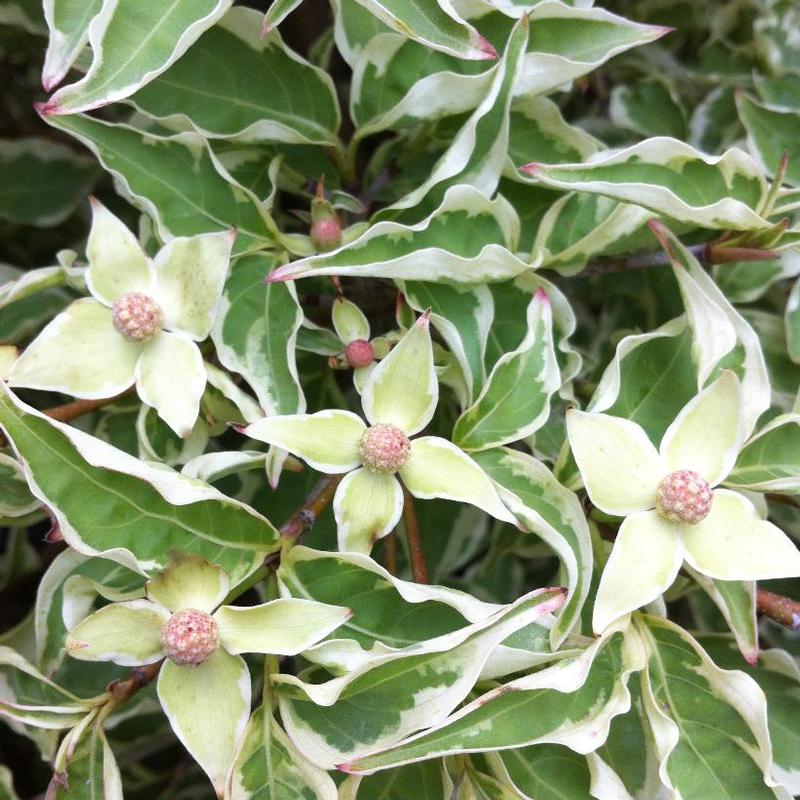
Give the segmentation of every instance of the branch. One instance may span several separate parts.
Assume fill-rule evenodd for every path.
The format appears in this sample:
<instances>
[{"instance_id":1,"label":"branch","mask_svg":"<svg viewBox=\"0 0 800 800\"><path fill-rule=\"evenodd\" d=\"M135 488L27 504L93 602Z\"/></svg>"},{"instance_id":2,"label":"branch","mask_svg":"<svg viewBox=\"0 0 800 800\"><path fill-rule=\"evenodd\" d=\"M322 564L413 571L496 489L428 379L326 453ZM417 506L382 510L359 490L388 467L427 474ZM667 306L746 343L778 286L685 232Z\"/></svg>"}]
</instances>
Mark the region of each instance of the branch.
<instances>
[{"instance_id":1,"label":"branch","mask_svg":"<svg viewBox=\"0 0 800 800\"><path fill-rule=\"evenodd\" d=\"M407 489L403 486L404 500L402 516L408 545L413 578L417 583L428 584L429 580L420 533L418 522L413 502L413 497Z\"/></svg>"},{"instance_id":2,"label":"branch","mask_svg":"<svg viewBox=\"0 0 800 800\"><path fill-rule=\"evenodd\" d=\"M280 528L280 534L285 537L296 538L311 529L317 519L332 501L337 487L343 478L343 475L326 475L318 481L306 498L303 504Z\"/></svg>"},{"instance_id":3,"label":"branch","mask_svg":"<svg viewBox=\"0 0 800 800\"><path fill-rule=\"evenodd\" d=\"M756 603L758 611L776 622L793 630L800 630L800 602L791 599L762 589L757 589L756 596Z\"/></svg>"},{"instance_id":4,"label":"branch","mask_svg":"<svg viewBox=\"0 0 800 800\"><path fill-rule=\"evenodd\" d=\"M634 271L654 267L670 266L669 255L663 251L636 253L621 257L597 259L589 263L578 275L582 276L591 276ZM759 248L739 247L725 247L709 243L694 245L685 248L703 265L772 260L779 256L776 252Z\"/></svg>"},{"instance_id":5,"label":"branch","mask_svg":"<svg viewBox=\"0 0 800 800\"><path fill-rule=\"evenodd\" d=\"M55 420L62 422L68 422L114 403L132 394L135 388L132 387L113 397L90 400L75 400L43 410L42 413ZM8 443L6 439L0 432L0 447Z\"/></svg>"},{"instance_id":6,"label":"branch","mask_svg":"<svg viewBox=\"0 0 800 800\"><path fill-rule=\"evenodd\" d=\"M108 689L114 706L118 706L128 700L140 690L150 684L157 676L164 662L162 660L155 663L133 668L127 678L116 680L109 684Z\"/></svg>"}]
</instances>

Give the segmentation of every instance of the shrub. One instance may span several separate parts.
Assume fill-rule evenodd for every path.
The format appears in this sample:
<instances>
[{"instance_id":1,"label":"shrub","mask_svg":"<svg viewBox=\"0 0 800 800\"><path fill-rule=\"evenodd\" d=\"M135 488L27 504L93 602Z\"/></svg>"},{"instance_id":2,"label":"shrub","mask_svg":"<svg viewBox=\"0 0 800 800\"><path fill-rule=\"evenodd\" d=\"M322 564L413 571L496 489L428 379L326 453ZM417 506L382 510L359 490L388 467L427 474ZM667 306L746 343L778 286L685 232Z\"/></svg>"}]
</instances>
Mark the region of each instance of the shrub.
<instances>
[{"instance_id":1,"label":"shrub","mask_svg":"<svg viewBox=\"0 0 800 800\"><path fill-rule=\"evenodd\" d=\"M701 3L574 0L275 0L269 5L218 0L6 0L0 3L0 70L6 85L0 119L0 381L0 521L6 527L1 573L0 710L11 731L2 744L1 797L311 800L425 799L784 800L800 792L799 582L800 387L800 71L797 5L783 0Z\"/></svg>"}]
</instances>

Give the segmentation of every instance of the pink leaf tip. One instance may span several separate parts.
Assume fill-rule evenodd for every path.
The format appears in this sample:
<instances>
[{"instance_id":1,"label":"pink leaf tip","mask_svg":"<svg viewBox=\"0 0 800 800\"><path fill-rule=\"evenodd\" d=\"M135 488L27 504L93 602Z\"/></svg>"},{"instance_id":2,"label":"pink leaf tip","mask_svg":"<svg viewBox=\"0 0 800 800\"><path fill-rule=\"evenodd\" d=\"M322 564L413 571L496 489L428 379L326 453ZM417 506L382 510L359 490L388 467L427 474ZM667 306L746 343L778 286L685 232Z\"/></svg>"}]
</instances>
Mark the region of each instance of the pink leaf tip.
<instances>
[{"instance_id":1,"label":"pink leaf tip","mask_svg":"<svg viewBox=\"0 0 800 800\"><path fill-rule=\"evenodd\" d=\"M758 663L759 655L759 650L757 646L753 648L749 648L742 650L742 654L746 662L752 667L756 667Z\"/></svg>"},{"instance_id":2,"label":"pink leaf tip","mask_svg":"<svg viewBox=\"0 0 800 800\"><path fill-rule=\"evenodd\" d=\"M535 176L540 169L544 166L538 162L532 162L527 164L520 167L519 171L532 176Z\"/></svg>"},{"instance_id":3,"label":"pink leaf tip","mask_svg":"<svg viewBox=\"0 0 800 800\"><path fill-rule=\"evenodd\" d=\"M272 28L270 24L266 15L265 15L260 32L260 36L263 38L267 36L270 32Z\"/></svg>"},{"instance_id":4,"label":"pink leaf tip","mask_svg":"<svg viewBox=\"0 0 800 800\"><path fill-rule=\"evenodd\" d=\"M269 284L288 281L292 279L291 276L286 274L286 267L280 267L275 270L264 278L264 283Z\"/></svg>"},{"instance_id":5,"label":"pink leaf tip","mask_svg":"<svg viewBox=\"0 0 800 800\"><path fill-rule=\"evenodd\" d=\"M674 32L677 28L670 26L654 26L654 28L658 33L659 38Z\"/></svg>"},{"instance_id":6,"label":"pink leaf tip","mask_svg":"<svg viewBox=\"0 0 800 800\"><path fill-rule=\"evenodd\" d=\"M479 55L478 60L498 60L498 54L496 49L487 39L482 36L479 36L477 44L480 55Z\"/></svg>"},{"instance_id":7,"label":"pink leaf tip","mask_svg":"<svg viewBox=\"0 0 800 800\"><path fill-rule=\"evenodd\" d=\"M354 765L352 761L347 763L337 764L336 769L347 774L359 774L359 772Z\"/></svg>"},{"instance_id":8,"label":"pink leaf tip","mask_svg":"<svg viewBox=\"0 0 800 800\"><path fill-rule=\"evenodd\" d=\"M244 434L246 435L248 425L242 425L238 423L229 423L230 427L238 433Z\"/></svg>"},{"instance_id":9,"label":"pink leaf tip","mask_svg":"<svg viewBox=\"0 0 800 800\"><path fill-rule=\"evenodd\" d=\"M539 287L535 292L534 297L540 302L549 304L549 296L543 288Z\"/></svg>"},{"instance_id":10,"label":"pink leaf tip","mask_svg":"<svg viewBox=\"0 0 800 800\"><path fill-rule=\"evenodd\" d=\"M423 313L416 321L416 325L423 329L427 329L429 326L431 309L427 308Z\"/></svg>"},{"instance_id":11,"label":"pink leaf tip","mask_svg":"<svg viewBox=\"0 0 800 800\"><path fill-rule=\"evenodd\" d=\"M40 116L58 115L58 114L62 113L60 106L51 99L44 103L40 102L34 104L34 108Z\"/></svg>"}]
</instances>

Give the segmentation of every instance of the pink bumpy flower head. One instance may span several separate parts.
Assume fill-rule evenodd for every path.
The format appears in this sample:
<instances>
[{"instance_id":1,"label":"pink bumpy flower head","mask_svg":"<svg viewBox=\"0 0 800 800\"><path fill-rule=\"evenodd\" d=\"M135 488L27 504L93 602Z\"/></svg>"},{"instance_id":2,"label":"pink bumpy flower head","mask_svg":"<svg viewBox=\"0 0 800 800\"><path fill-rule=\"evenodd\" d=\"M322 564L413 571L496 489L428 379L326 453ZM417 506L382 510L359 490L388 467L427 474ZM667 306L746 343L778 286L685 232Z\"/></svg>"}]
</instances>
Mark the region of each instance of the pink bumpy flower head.
<instances>
[{"instance_id":1,"label":"pink bumpy flower head","mask_svg":"<svg viewBox=\"0 0 800 800\"><path fill-rule=\"evenodd\" d=\"M161 636L167 657L178 665L199 665L215 651L219 645L217 622L206 612L193 609L187 609L174 613L163 627Z\"/></svg>"},{"instance_id":2,"label":"pink bumpy flower head","mask_svg":"<svg viewBox=\"0 0 800 800\"><path fill-rule=\"evenodd\" d=\"M662 516L671 521L692 524L698 523L707 517L710 511L713 499L713 493L707 481L697 472L690 470L680 470L671 473L664 478L658 486L656 494L656 509Z\"/></svg>"},{"instance_id":3,"label":"pink bumpy flower head","mask_svg":"<svg viewBox=\"0 0 800 800\"><path fill-rule=\"evenodd\" d=\"M341 224L336 218L324 218L313 222L310 229L310 235L315 248L319 251L328 251L334 249L340 245L341 241Z\"/></svg>"},{"instance_id":4,"label":"pink bumpy flower head","mask_svg":"<svg viewBox=\"0 0 800 800\"><path fill-rule=\"evenodd\" d=\"M395 425L379 423L367 429L363 435L360 444L360 453L364 466L369 470L376 473L394 473L403 466L407 460L410 450L410 441L403 431Z\"/></svg>"},{"instance_id":5,"label":"pink bumpy flower head","mask_svg":"<svg viewBox=\"0 0 800 800\"><path fill-rule=\"evenodd\" d=\"M153 336L160 331L163 320L163 314L159 305L151 297L139 292L134 292L123 295L112 308L112 319L114 327L120 335L132 342L141 342Z\"/></svg>"},{"instance_id":6,"label":"pink bumpy flower head","mask_svg":"<svg viewBox=\"0 0 800 800\"><path fill-rule=\"evenodd\" d=\"M349 343L345 349L345 358L349 366L354 369L364 368L370 365L374 359L374 352L372 344L368 341L363 339L358 339Z\"/></svg>"}]
</instances>

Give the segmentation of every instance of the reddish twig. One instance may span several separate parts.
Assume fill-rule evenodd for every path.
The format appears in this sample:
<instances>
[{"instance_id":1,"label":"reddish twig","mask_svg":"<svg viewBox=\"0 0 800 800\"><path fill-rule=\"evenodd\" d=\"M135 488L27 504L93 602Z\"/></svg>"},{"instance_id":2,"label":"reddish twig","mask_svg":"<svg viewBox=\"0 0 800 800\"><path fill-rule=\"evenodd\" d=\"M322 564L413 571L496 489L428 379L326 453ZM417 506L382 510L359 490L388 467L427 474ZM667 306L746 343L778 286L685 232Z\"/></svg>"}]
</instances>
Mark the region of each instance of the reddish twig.
<instances>
[{"instance_id":1,"label":"reddish twig","mask_svg":"<svg viewBox=\"0 0 800 800\"><path fill-rule=\"evenodd\" d=\"M397 543L396 534L393 530L384 538L384 567L389 573L395 576L397 575Z\"/></svg>"},{"instance_id":2,"label":"reddish twig","mask_svg":"<svg viewBox=\"0 0 800 800\"><path fill-rule=\"evenodd\" d=\"M285 537L296 538L311 529L317 519L332 501L337 487L344 475L326 475L318 481L305 500L303 504L280 528L280 534Z\"/></svg>"},{"instance_id":3,"label":"reddish twig","mask_svg":"<svg viewBox=\"0 0 800 800\"><path fill-rule=\"evenodd\" d=\"M762 589L757 589L756 596L756 603L758 611L773 620L793 630L800 630L800 602L791 599Z\"/></svg>"},{"instance_id":4,"label":"reddish twig","mask_svg":"<svg viewBox=\"0 0 800 800\"><path fill-rule=\"evenodd\" d=\"M404 500L402 517L408 546L413 579L418 583L427 584L429 580L420 533L418 522L413 502L413 498L409 491L404 487Z\"/></svg>"},{"instance_id":5,"label":"reddish twig","mask_svg":"<svg viewBox=\"0 0 800 800\"><path fill-rule=\"evenodd\" d=\"M155 663L133 668L126 678L116 680L109 684L108 690L111 695L114 705L118 706L128 700L140 690L150 684L157 677L164 660Z\"/></svg>"},{"instance_id":6,"label":"reddish twig","mask_svg":"<svg viewBox=\"0 0 800 800\"><path fill-rule=\"evenodd\" d=\"M133 387L113 397L91 400L76 400L57 406L46 409L42 412L51 418L63 422L68 422L92 412L112 404L130 395L133 391Z\"/></svg>"}]
</instances>

